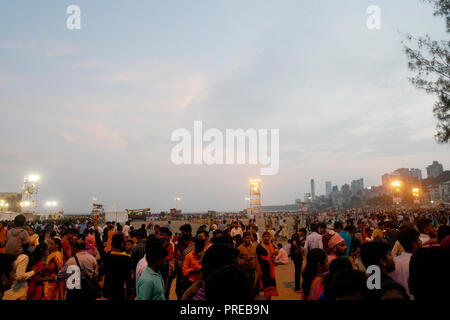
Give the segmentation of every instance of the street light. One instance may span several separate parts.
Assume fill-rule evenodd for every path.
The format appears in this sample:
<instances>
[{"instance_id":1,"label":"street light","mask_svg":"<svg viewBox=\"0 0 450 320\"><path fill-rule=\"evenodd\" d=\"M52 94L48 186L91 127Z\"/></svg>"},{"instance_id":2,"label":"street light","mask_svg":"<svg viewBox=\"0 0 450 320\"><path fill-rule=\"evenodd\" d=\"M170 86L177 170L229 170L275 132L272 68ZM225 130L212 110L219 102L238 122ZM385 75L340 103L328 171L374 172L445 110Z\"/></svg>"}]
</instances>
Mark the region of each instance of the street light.
<instances>
[{"instance_id":1,"label":"street light","mask_svg":"<svg viewBox=\"0 0 450 320\"><path fill-rule=\"evenodd\" d=\"M1 211L4 211L6 209L7 211L9 204L4 201L5 200L0 200L0 205Z\"/></svg>"}]
</instances>

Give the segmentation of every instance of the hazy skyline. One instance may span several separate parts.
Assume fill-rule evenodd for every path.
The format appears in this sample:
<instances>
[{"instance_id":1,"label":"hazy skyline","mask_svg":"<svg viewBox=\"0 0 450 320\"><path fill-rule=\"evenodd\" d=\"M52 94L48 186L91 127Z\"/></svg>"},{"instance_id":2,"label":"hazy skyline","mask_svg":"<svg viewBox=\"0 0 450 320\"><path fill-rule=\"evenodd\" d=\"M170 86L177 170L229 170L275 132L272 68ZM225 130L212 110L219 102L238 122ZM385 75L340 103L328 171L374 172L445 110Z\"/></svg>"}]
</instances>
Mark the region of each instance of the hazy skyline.
<instances>
[{"instance_id":1,"label":"hazy skyline","mask_svg":"<svg viewBox=\"0 0 450 320\"><path fill-rule=\"evenodd\" d=\"M310 179L315 178L316 194L325 194L325 180L339 186L363 177L365 186L381 185L381 175L401 167L419 168L426 178L426 166L437 159L447 170L450 166L449 145L438 145L434 139L436 121L431 113L435 97L414 88L407 79L410 75L401 43L406 32L446 39L444 18L433 17L432 6L417 0L379 1L222 1L142 1L124 2L75 1L5 1L0 3L0 138L0 192L19 191L25 174L36 173L42 176L39 202L57 200L67 213L88 212L94 196L109 209L115 201L123 208L152 208L153 213L175 207L174 197L182 197L178 207L186 211L223 210L240 210L245 207L249 178L259 177L260 165L174 165L170 160L170 152L175 143L170 141L171 132L179 128L193 129L194 120L201 120L206 128L231 129L280 129L280 166L278 175L262 177L262 205L290 204L310 190ZM81 30L68 30L66 8L73 3L81 7ZM381 30L368 30L366 8L374 4L381 8Z\"/></svg>"}]
</instances>

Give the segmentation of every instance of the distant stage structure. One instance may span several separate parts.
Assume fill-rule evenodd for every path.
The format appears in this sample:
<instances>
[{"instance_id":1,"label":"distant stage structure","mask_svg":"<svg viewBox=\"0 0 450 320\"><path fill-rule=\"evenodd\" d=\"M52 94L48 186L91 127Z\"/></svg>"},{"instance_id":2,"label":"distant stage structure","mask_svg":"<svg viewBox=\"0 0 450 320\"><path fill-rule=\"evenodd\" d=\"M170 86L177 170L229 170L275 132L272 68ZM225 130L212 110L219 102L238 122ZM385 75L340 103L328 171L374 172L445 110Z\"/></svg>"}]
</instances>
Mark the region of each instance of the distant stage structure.
<instances>
[{"instance_id":1,"label":"distant stage structure","mask_svg":"<svg viewBox=\"0 0 450 320\"><path fill-rule=\"evenodd\" d=\"M260 217L262 216L261 199L261 180L259 179L250 179L249 183L250 183L250 202L248 210L251 215Z\"/></svg>"}]
</instances>

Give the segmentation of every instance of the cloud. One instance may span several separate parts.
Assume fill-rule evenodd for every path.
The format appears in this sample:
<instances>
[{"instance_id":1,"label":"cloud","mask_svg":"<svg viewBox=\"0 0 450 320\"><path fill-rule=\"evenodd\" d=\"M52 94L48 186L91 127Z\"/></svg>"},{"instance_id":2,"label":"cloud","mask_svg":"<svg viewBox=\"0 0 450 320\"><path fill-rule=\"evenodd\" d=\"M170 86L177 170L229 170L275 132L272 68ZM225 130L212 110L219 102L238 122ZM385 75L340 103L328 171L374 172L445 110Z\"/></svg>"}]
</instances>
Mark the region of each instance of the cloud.
<instances>
[{"instance_id":1,"label":"cloud","mask_svg":"<svg viewBox=\"0 0 450 320\"><path fill-rule=\"evenodd\" d=\"M60 45L56 46L55 46L47 50L41 51L40 50L40 54L50 57L56 57L73 55L73 54L77 53L77 50L70 46Z\"/></svg>"},{"instance_id":2,"label":"cloud","mask_svg":"<svg viewBox=\"0 0 450 320\"><path fill-rule=\"evenodd\" d=\"M85 62L81 62L74 65L74 68L79 69L91 69L99 67L100 64L96 61L87 61Z\"/></svg>"}]
</instances>

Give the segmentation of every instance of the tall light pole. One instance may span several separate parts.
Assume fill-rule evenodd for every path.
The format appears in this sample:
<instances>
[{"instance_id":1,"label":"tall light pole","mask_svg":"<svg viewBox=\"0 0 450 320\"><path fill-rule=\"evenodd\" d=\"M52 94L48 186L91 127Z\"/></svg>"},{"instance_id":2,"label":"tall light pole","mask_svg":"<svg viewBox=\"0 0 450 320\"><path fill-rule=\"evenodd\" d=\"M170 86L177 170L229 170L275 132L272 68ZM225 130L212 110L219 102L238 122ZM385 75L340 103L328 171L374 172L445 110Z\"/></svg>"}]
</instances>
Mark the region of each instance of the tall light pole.
<instances>
[{"instance_id":1,"label":"tall light pole","mask_svg":"<svg viewBox=\"0 0 450 320\"><path fill-rule=\"evenodd\" d=\"M400 191L401 185L401 181L397 180L396 181L392 181L391 186L392 184L393 192L393 202L397 204L398 204L401 202Z\"/></svg>"},{"instance_id":2,"label":"tall light pole","mask_svg":"<svg viewBox=\"0 0 450 320\"><path fill-rule=\"evenodd\" d=\"M30 203L25 207L33 208L37 208L38 202L38 197L37 197L39 186L40 176L34 174L30 174L24 178L24 184L22 190L22 197L26 199L24 200Z\"/></svg>"},{"instance_id":3,"label":"tall light pole","mask_svg":"<svg viewBox=\"0 0 450 320\"><path fill-rule=\"evenodd\" d=\"M176 203L176 209L178 212L178 202L182 199L179 197L175 197L174 199Z\"/></svg>"}]
</instances>

